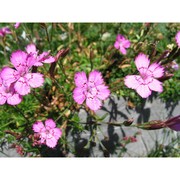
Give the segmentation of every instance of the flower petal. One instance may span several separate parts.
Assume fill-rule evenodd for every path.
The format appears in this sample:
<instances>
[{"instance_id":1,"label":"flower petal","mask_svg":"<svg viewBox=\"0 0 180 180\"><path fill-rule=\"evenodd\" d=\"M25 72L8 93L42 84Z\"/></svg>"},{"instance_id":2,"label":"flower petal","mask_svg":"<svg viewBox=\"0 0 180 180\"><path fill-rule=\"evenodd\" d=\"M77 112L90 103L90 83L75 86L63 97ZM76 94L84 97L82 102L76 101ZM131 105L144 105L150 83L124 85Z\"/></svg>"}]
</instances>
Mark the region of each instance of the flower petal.
<instances>
[{"instance_id":1,"label":"flower petal","mask_svg":"<svg viewBox=\"0 0 180 180\"><path fill-rule=\"evenodd\" d=\"M17 71L13 69L8 67L4 67L1 72L1 77L5 84L5 85L10 86L10 84L16 81L20 76L18 72L19 71Z\"/></svg>"},{"instance_id":2,"label":"flower petal","mask_svg":"<svg viewBox=\"0 0 180 180\"><path fill-rule=\"evenodd\" d=\"M153 77L158 78L162 77L164 74L164 68L162 66L157 63L154 63L150 65L148 69L149 70L152 72L153 76Z\"/></svg>"},{"instance_id":3,"label":"flower petal","mask_svg":"<svg viewBox=\"0 0 180 180\"><path fill-rule=\"evenodd\" d=\"M55 122L51 119L47 119L45 122L45 126L47 129L47 126L49 130L50 129L57 127L56 126Z\"/></svg>"},{"instance_id":4,"label":"flower petal","mask_svg":"<svg viewBox=\"0 0 180 180\"><path fill-rule=\"evenodd\" d=\"M77 72L74 77L74 80L77 87L82 87L86 86L87 82L87 78L85 72Z\"/></svg>"},{"instance_id":5,"label":"flower petal","mask_svg":"<svg viewBox=\"0 0 180 180\"><path fill-rule=\"evenodd\" d=\"M139 81L143 81L141 77L142 76L136 75L127 75L124 80L124 83L128 88L137 89L137 87L142 83Z\"/></svg>"},{"instance_id":6,"label":"flower petal","mask_svg":"<svg viewBox=\"0 0 180 180\"><path fill-rule=\"evenodd\" d=\"M0 105L2 105L6 103L7 98L5 94L0 92Z\"/></svg>"},{"instance_id":7,"label":"flower petal","mask_svg":"<svg viewBox=\"0 0 180 180\"><path fill-rule=\"evenodd\" d=\"M55 129L51 129L50 132L57 141L61 136L62 134L62 130L59 128L53 128Z\"/></svg>"},{"instance_id":8,"label":"flower petal","mask_svg":"<svg viewBox=\"0 0 180 180\"><path fill-rule=\"evenodd\" d=\"M119 49L120 46L118 41L115 41L114 46L116 49Z\"/></svg>"},{"instance_id":9,"label":"flower petal","mask_svg":"<svg viewBox=\"0 0 180 180\"><path fill-rule=\"evenodd\" d=\"M48 147L53 148L57 145L57 141L55 137L50 137L52 138L47 138L46 140L46 144Z\"/></svg>"},{"instance_id":10,"label":"flower petal","mask_svg":"<svg viewBox=\"0 0 180 180\"><path fill-rule=\"evenodd\" d=\"M27 73L25 76L26 80L31 87L36 88L38 87L43 86L44 80L43 75L39 73Z\"/></svg>"},{"instance_id":11,"label":"flower petal","mask_svg":"<svg viewBox=\"0 0 180 180\"><path fill-rule=\"evenodd\" d=\"M123 46L120 46L120 49L119 49L122 54L125 55L126 55L127 51L126 50Z\"/></svg>"},{"instance_id":12,"label":"flower petal","mask_svg":"<svg viewBox=\"0 0 180 180\"><path fill-rule=\"evenodd\" d=\"M41 62L46 63L50 63L55 62L55 58L53 56L49 56L49 52L44 52L38 56L38 61Z\"/></svg>"},{"instance_id":13,"label":"flower petal","mask_svg":"<svg viewBox=\"0 0 180 180\"><path fill-rule=\"evenodd\" d=\"M136 90L139 95L143 98L146 98L151 95L151 91L148 86L149 85L140 84L142 85L138 86Z\"/></svg>"},{"instance_id":14,"label":"flower petal","mask_svg":"<svg viewBox=\"0 0 180 180\"><path fill-rule=\"evenodd\" d=\"M35 44L30 44L26 46L26 51L28 54L32 54L30 53L37 55L38 52L37 52Z\"/></svg>"},{"instance_id":15,"label":"flower petal","mask_svg":"<svg viewBox=\"0 0 180 180\"><path fill-rule=\"evenodd\" d=\"M26 67L27 61L27 55L24 51L18 50L16 51L11 54L11 59L10 57L11 62L14 66L19 72L22 72L27 70L27 65Z\"/></svg>"},{"instance_id":16,"label":"flower petal","mask_svg":"<svg viewBox=\"0 0 180 180\"><path fill-rule=\"evenodd\" d=\"M33 65L36 66L43 66L43 63L39 62L37 62Z\"/></svg>"},{"instance_id":17,"label":"flower petal","mask_svg":"<svg viewBox=\"0 0 180 180\"><path fill-rule=\"evenodd\" d=\"M141 68L148 68L150 61L146 55L142 53L140 53L135 59L135 63L138 70Z\"/></svg>"},{"instance_id":18,"label":"flower petal","mask_svg":"<svg viewBox=\"0 0 180 180\"><path fill-rule=\"evenodd\" d=\"M125 40L123 41L123 45L125 48L129 48L131 44L129 40Z\"/></svg>"},{"instance_id":19,"label":"flower petal","mask_svg":"<svg viewBox=\"0 0 180 180\"><path fill-rule=\"evenodd\" d=\"M40 121L38 121L34 123L33 126L33 131L39 133L46 131L45 130L44 124Z\"/></svg>"},{"instance_id":20,"label":"flower petal","mask_svg":"<svg viewBox=\"0 0 180 180\"><path fill-rule=\"evenodd\" d=\"M101 72L100 72L96 70L95 70L91 72L90 72L88 80L88 86L91 87L97 86L104 83L104 80L103 80Z\"/></svg>"},{"instance_id":21,"label":"flower petal","mask_svg":"<svg viewBox=\"0 0 180 180\"><path fill-rule=\"evenodd\" d=\"M19 104L22 100L22 96L18 94L14 94L10 96L7 98L7 103L11 105L15 105Z\"/></svg>"},{"instance_id":22,"label":"flower petal","mask_svg":"<svg viewBox=\"0 0 180 180\"><path fill-rule=\"evenodd\" d=\"M179 48L180 46L180 32L179 30L175 37L176 42Z\"/></svg>"},{"instance_id":23,"label":"flower petal","mask_svg":"<svg viewBox=\"0 0 180 180\"><path fill-rule=\"evenodd\" d=\"M101 108L102 104L100 100L96 97L94 97L89 93L88 92L88 96L86 100L86 104L91 110L95 111Z\"/></svg>"},{"instance_id":24,"label":"flower petal","mask_svg":"<svg viewBox=\"0 0 180 180\"><path fill-rule=\"evenodd\" d=\"M74 89L73 94L73 98L78 104L82 104L84 101L86 97L83 89L78 87Z\"/></svg>"},{"instance_id":25,"label":"flower petal","mask_svg":"<svg viewBox=\"0 0 180 180\"><path fill-rule=\"evenodd\" d=\"M20 78L19 79L15 84L14 87L17 93L19 93L21 95L25 95L29 93L30 93L30 87L26 79L22 77Z\"/></svg>"},{"instance_id":26,"label":"flower petal","mask_svg":"<svg viewBox=\"0 0 180 180\"><path fill-rule=\"evenodd\" d=\"M159 81L155 79L153 79L148 85L150 89L154 91L161 92L163 91L162 83Z\"/></svg>"},{"instance_id":27,"label":"flower petal","mask_svg":"<svg viewBox=\"0 0 180 180\"><path fill-rule=\"evenodd\" d=\"M104 100L108 98L110 94L110 91L107 86L103 85L99 85L96 87L98 91L97 97L102 100Z\"/></svg>"}]
</instances>

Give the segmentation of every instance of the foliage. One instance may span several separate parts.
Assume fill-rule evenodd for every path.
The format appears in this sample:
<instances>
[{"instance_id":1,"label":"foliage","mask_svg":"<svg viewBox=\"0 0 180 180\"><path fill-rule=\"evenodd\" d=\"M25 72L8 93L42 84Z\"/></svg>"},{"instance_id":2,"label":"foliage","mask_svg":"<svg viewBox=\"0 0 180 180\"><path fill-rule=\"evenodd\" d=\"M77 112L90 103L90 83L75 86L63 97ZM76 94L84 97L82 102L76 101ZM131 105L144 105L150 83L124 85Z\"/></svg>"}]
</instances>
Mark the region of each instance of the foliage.
<instances>
[{"instance_id":1,"label":"foliage","mask_svg":"<svg viewBox=\"0 0 180 180\"><path fill-rule=\"evenodd\" d=\"M135 57L141 52L149 55L152 63L160 58L163 65L166 69L167 74L163 84L164 90L161 94L153 93L153 97L159 96L163 101L167 102L170 100L177 103L180 99L179 89L180 85L180 71L176 71L171 67L173 59L179 64L180 60L179 55L180 51L177 47L174 37L177 32L180 28L180 24L174 23L21 23L20 27L15 29L13 23L0 24L0 28L7 26L11 29L12 33L0 38L0 68L8 65L12 67L10 60L11 53L19 49L24 51L26 46L31 43L35 43L39 52L50 51L52 56L56 56L62 50L65 54L59 57L56 63L49 64L45 64L41 67L37 67L37 71L44 74L45 80L44 86L31 91L31 93L23 97L23 101L17 106L4 105L0 107L0 139L7 137L9 142L17 141L23 148L26 153L24 155L30 152L30 156L53 156L58 152L57 156L67 156L71 153L78 157L77 149L72 147L67 137L70 135L77 140L79 135L83 132L91 132L91 136L89 142L85 143L86 147L96 141L96 133L98 126L94 125L91 130L87 125L82 124L81 120L78 115L81 109L85 109L88 115L86 123L91 123L94 119L97 123L101 123L105 117L99 117L92 111L85 106L85 104L81 105L75 103L72 96L72 92L75 87L74 82L74 74L80 71L84 71L88 74L95 69L102 72L105 84L109 86L111 93L116 95L125 99L129 107L134 108L144 103L144 101L135 91L124 86L124 76L131 74L137 74L137 70L134 61ZM56 149L49 149L44 146L33 146L33 135L32 124L38 120L44 121L49 118L54 119L58 127L63 130L63 134ZM117 33L122 34L131 41L131 46L127 51L127 55L123 55L113 47ZM155 151L159 153L152 152L149 156L180 156L176 151L168 151L171 145L167 146L164 150L158 144ZM166 50L170 54L164 54ZM174 73L172 77L167 76ZM101 148L105 148L102 143Z\"/></svg>"}]
</instances>

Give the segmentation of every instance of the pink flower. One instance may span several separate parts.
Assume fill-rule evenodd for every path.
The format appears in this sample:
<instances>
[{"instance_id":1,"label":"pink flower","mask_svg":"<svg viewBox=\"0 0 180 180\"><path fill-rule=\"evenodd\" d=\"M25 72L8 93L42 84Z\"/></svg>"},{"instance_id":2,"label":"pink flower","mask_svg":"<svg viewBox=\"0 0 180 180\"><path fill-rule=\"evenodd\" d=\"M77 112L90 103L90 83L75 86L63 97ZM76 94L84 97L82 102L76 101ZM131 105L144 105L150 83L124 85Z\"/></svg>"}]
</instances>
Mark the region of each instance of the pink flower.
<instances>
[{"instance_id":1,"label":"pink flower","mask_svg":"<svg viewBox=\"0 0 180 180\"><path fill-rule=\"evenodd\" d=\"M135 62L136 66L140 74L141 75L129 75L125 77L125 85L129 88L135 89L138 94L143 98L148 98L146 97L150 96L152 91L162 92L163 90L162 83L156 79L154 78L159 78L163 76L164 72L164 68L159 64L158 63L154 63L149 66L150 62L150 61L146 55L142 53L141 53L136 57Z\"/></svg>"},{"instance_id":2,"label":"pink flower","mask_svg":"<svg viewBox=\"0 0 180 180\"><path fill-rule=\"evenodd\" d=\"M26 50L28 54L33 56L33 58L35 58L37 62L33 65L36 66L40 66L44 65L41 63L51 63L55 61L55 58L49 55L49 52L43 52L42 54L38 55L38 50L37 50L35 45L33 44L29 44L28 46L27 44Z\"/></svg>"},{"instance_id":3,"label":"pink flower","mask_svg":"<svg viewBox=\"0 0 180 180\"><path fill-rule=\"evenodd\" d=\"M175 37L176 42L179 48L180 48L180 32L179 30Z\"/></svg>"},{"instance_id":4,"label":"pink flower","mask_svg":"<svg viewBox=\"0 0 180 180\"><path fill-rule=\"evenodd\" d=\"M30 87L35 88L39 87L43 85L44 81L43 75L39 73L30 73L29 71L36 61L35 59L30 56L29 56L24 52L20 50L13 52L10 59L12 64L14 65L15 69L9 68L10 67L5 67L3 68L1 73L1 77L6 86L10 87L11 83L14 83L14 88L17 93L21 95L25 95L29 93L30 93Z\"/></svg>"},{"instance_id":5,"label":"pink flower","mask_svg":"<svg viewBox=\"0 0 180 180\"><path fill-rule=\"evenodd\" d=\"M22 100L22 96L17 93L14 88L14 85L12 84L8 86L6 86L4 85L2 80L0 76L0 105L2 105L6 103L7 100L7 104L14 105L15 105L19 104Z\"/></svg>"},{"instance_id":6,"label":"pink flower","mask_svg":"<svg viewBox=\"0 0 180 180\"><path fill-rule=\"evenodd\" d=\"M18 22L14 24L15 29L19 28L19 27L21 23Z\"/></svg>"},{"instance_id":7,"label":"pink flower","mask_svg":"<svg viewBox=\"0 0 180 180\"><path fill-rule=\"evenodd\" d=\"M110 93L110 91L107 86L104 85L104 81L100 72L96 70L90 72L88 80L85 73L86 72L77 72L74 79L76 87L73 92L73 97L75 101L79 104L82 104L85 100L86 98L86 104L90 109L95 111L101 108L102 104L101 100L104 100L109 97Z\"/></svg>"},{"instance_id":8,"label":"pink flower","mask_svg":"<svg viewBox=\"0 0 180 180\"><path fill-rule=\"evenodd\" d=\"M62 132L60 128L56 128L56 126L55 122L51 119L47 119L45 122L45 126L41 121L37 121L37 122L33 124L33 131L40 136L40 144L46 144L48 147L53 148L56 146L58 141L62 134Z\"/></svg>"},{"instance_id":9,"label":"pink flower","mask_svg":"<svg viewBox=\"0 0 180 180\"><path fill-rule=\"evenodd\" d=\"M116 40L114 44L114 47L117 49L124 55L127 53L126 50L126 49L130 47L131 44L129 40L124 37L123 35L119 34L118 34L116 38Z\"/></svg>"},{"instance_id":10,"label":"pink flower","mask_svg":"<svg viewBox=\"0 0 180 180\"><path fill-rule=\"evenodd\" d=\"M7 27L4 27L0 29L0 36L3 37L7 34L11 34L11 30Z\"/></svg>"}]
</instances>

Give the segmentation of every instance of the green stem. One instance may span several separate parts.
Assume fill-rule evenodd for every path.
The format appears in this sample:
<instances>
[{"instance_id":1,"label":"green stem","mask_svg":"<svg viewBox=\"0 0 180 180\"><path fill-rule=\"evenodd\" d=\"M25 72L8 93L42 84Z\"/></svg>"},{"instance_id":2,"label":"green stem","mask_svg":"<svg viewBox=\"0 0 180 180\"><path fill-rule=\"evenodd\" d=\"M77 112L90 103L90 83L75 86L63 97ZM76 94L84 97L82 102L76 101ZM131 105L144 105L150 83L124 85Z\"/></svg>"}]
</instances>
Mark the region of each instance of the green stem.
<instances>
[{"instance_id":1,"label":"green stem","mask_svg":"<svg viewBox=\"0 0 180 180\"><path fill-rule=\"evenodd\" d=\"M0 127L0 129L1 129L16 121L17 120L13 120L9 122Z\"/></svg>"},{"instance_id":2,"label":"green stem","mask_svg":"<svg viewBox=\"0 0 180 180\"><path fill-rule=\"evenodd\" d=\"M21 110L22 109L20 109L16 106L11 106L20 113L24 118L29 125L29 119L25 116Z\"/></svg>"}]
</instances>

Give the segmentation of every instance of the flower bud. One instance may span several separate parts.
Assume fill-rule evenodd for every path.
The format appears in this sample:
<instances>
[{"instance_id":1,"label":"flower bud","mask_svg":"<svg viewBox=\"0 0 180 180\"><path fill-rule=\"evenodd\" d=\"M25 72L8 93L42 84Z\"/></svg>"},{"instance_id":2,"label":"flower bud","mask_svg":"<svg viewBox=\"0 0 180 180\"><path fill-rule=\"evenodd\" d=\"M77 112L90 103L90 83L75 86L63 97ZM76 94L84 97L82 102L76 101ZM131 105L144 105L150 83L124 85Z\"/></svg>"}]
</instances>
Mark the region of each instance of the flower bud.
<instances>
[{"instance_id":1,"label":"flower bud","mask_svg":"<svg viewBox=\"0 0 180 180\"><path fill-rule=\"evenodd\" d=\"M165 120L165 125L171 129L176 131L180 131L180 115L177 116L172 118L167 120L166 122Z\"/></svg>"},{"instance_id":2,"label":"flower bud","mask_svg":"<svg viewBox=\"0 0 180 180\"><path fill-rule=\"evenodd\" d=\"M160 129L166 127L165 122L160 120L151 120L153 121L149 121L149 122L137 125L137 127L142 129L149 130L153 130Z\"/></svg>"}]
</instances>

